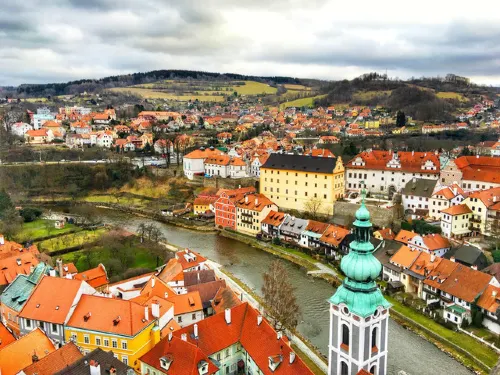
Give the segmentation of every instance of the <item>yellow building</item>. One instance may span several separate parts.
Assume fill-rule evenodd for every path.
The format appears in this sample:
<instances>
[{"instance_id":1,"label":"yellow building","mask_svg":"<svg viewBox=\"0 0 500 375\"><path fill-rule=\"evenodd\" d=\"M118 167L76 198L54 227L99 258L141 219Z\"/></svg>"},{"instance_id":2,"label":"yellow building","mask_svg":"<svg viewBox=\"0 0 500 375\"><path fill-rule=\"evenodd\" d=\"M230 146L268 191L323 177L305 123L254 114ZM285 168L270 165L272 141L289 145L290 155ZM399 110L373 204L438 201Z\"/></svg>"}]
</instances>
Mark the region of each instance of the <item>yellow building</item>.
<instances>
[{"instance_id":1,"label":"yellow building","mask_svg":"<svg viewBox=\"0 0 500 375\"><path fill-rule=\"evenodd\" d=\"M267 216L271 210L278 211L278 206L262 194L248 194L235 202L237 218L236 231L251 235L255 235L261 231L261 226L262 222Z\"/></svg>"},{"instance_id":2,"label":"yellow building","mask_svg":"<svg viewBox=\"0 0 500 375\"><path fill-rule=\"evenodd\" d=\"M500 198L500 187L484 190L472 192L462 203L466 205L471 209L470 220L472 234L476 234L491 235L491 229L494 227L493 210L497 210L494 208L499 206Z\"/></svg>"},{"instance_id":3,"label":"yellow building","mask_svg":"<svg viewBox=\"0 0 500 375\"><path fill-rule=\"evenodd\" d=\"M65 328L65 341L73 341L85 355L98 347L104 350L113 352L116 358L138 371L140 370L139 358L154 347L160 340L160 330L157 325L160 306L153 304L150 309L146 306L142 306L132 301L87 295L82 296Z\"/></svg>"},{"instance_id":4,"label":"yellow building","mask_svg":"<svg viewBox=\"0 0 500 375\"><path fill-rule=\"evenodd\" d=\"M302 211L314 211L325 214L333 215L334 202L344 194L344 167L341 158L328 158L297 155L271 154L265 163L260 169L260 192L266 195L282 209L292 209Z\"/></svg>"},{"instance_id":5,"label":"yellow building","mask_svg":"<svg viewBox=\"0 0 500 375\"><path fill-rule=\"evenodd\" d=\"M371 121L366 121L364 126L366 130L367 129L378 129L380 126L380 121L378 120L373 120Z\"/></svg>"}]
</instances>

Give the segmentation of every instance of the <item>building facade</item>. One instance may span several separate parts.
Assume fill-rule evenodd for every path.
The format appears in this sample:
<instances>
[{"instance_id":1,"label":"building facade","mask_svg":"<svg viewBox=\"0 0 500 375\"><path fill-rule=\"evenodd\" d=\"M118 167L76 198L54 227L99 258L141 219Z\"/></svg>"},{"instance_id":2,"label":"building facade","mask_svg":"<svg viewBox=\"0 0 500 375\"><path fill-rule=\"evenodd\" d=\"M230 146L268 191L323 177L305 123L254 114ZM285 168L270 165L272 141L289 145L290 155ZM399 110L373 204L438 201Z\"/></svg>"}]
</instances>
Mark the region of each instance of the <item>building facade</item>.
<instances>
[{"instance_id":1,"label":"building facade","mask_svg":"<svg viewBox=\"0 0 500 375\"><path fill-rule=\"evenodd\" d=\"M282 209L292 209L300 211L314 211L324 214L332 215L334 202L344 195L344 168L341 158L325 158L299 155L271 154L265 163L260 168L260 192L266 195Z\"/></svg>"}]
</instances>

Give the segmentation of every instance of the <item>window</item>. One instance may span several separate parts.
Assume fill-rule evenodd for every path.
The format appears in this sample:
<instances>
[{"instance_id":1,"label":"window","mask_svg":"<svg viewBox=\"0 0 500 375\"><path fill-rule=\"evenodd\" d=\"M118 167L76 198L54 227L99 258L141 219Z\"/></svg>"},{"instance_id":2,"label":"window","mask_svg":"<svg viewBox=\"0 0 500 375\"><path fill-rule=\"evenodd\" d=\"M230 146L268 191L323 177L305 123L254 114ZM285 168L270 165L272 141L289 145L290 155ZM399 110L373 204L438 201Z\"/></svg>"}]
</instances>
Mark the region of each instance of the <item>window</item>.
<instances>
[{"instance_id":1,"label":"window","mask_svg":"<svg viewBox=\"0 0 500 375\"><path fill-rule=\"evenodd\" d=\"M348 326L344 324L343 326L342 324L342 346L346 347L345 348L345 350L348 350L349 348L350 339L349 334L349 330Z\"/></svg>"},{"instance_id":2,"label":"window","mask_svg":"<svg viewBox=\"0 0 500 375\"><path fill-rule=\"evenodd\" d=\"M89 336L88 335L84 335L84 342L85 344L89 344L90 342Z\"/></svg>"},{"instance_id":3,"label":"window","mask_svg":"<svg viewBox=\"0 0 500 375\"><path fill-rule=\"evenodd\" d=\"M52 333L56 333L57 335L58 331L58 325L53 323L51 325L51 329Z\"/></svg>"},{"instance_id":4,"label":"window","mask_svg":"<svg viewBox=\"0 0 500 375\"><path fill-rule=\"evenodd\" d=\"M122 341L122 349L127 350L128 348L127 341Z\"/></svg>"},{"instance_id":5,"label":"window","mask_svg":"<svg viewBox=\"0 0 500 375\"><path fill-rule=\"evenodd\" d=\"M377 340L378 328L376 327L372 329L371 342L372 352L378 350L377 345Z\"/></svg>"},{"instance_id":6,"label":"window","mask_svg":"<svg viewBox=\"0 0 500 375\"><path fill-rule=\"evenodd\" d=\"M126 365L128 365L128 357L126 356L122 356L122 362Z\"/></svg>"},{"instance_id":7,"label":"window","mask_svg":"<svg viewBox=\"0 0 500 375\"><path fill-rule=\"evenodd\" d=\"M109 347L109 339L106 338L103 340L104 344L105 347Z\"/></svg>"},{"instance_id":8,"label":"window","mask_svg":"<svg viewBox=\"0 0 500 375\"><path fill-rule=\"evenodd\" d=\"M97 346L101 346L101 339L100 337L96 337L95 340L96 347Z\"/></svg>"},{"instance_id":9,"label":"window","mask_svg":"<svg viewBox=\"0 0 500 375\"><path fill-rule=\"evenodd\" d=\"M26 322L25 326L26 324L26 328L31 328L32 326L31 322L32 323L30 319L26 319L25 322Z\"/></svg>"},{"instance_id":10,"label":"window","mask_svg":"<svg viewBox=\"0 0 500 375\"><path fill-rule=\"evenodd\" d=\"M178 316L178 323L181 323L182 321L182 316Z\"/></svg>"},{"instance_id":11,"label":"window","mask_svg":"<svg viewBox=\"0 0 500 375\"><path fill-rule=\"evenodd\" d=\"M230 356L230 352L228 348L227 350L226 348L225 355L226 358Z\"/></svg>"},{"instance_id":12,"label":"window","mask_svg":"<svg viewBox=\"0 0 500 375\"><path fill-rule=\"evenodd\" d=\"M349 370L348 366L346 362L341 362L341 375L349 375Z\"/></svg>"},{"instance_id":13,"label":"window","mask_svg":"<svg viewBox=\"0 0 500 375\"><path fill-rule=\"evenodd\" d=\"M196 318L196 313L193 313L192 316L192 320L195 320Z\"/></svg>"},{"instance_id":14,"label":"window","mask_svg":"<svg viewBox=\"0 0 500 375\"><path fill-rule=\"evenodd\" d=\"M118 346L117 340L113 339L112 342L112 346L113 348L117 348Z\"/></svg>"},{"instance_id":15,"label":"window","mask_svg":"<svg viewBox=\"0 0 500 375\"><path fill-rule=\"evenodd\" d=\"M373 365L370 369L370 373L372 374L376 374L376 365Z\"/></svg>"}]
</instances>

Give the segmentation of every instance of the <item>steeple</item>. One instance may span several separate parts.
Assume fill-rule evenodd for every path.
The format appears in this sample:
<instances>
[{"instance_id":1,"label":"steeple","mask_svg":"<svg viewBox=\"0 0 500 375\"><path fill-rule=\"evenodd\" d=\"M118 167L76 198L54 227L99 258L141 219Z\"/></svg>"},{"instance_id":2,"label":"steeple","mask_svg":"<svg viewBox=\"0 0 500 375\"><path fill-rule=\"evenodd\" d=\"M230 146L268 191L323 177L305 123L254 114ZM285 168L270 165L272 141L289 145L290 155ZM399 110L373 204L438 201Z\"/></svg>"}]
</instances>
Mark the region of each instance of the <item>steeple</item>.
<instances>
[{"instance_id":1,"label":"steeple","mask_svg":"<svg viewBox=\"0 0 500 375\"><path fill-rule=\"evenodd\" d=\"M386 375L387 338L388 320L390 303L384 298L376 283L376 279L380 275L382 267L380 263L373 254L374 247L370 241L372 226L370 219L370 213L365 204L365 191L363 188L361 207L356 211L353 231L354 237L350 244L350 252L341 260L341 270L346 276L342 284L330 299L331 309L331 321L329 374L356 374L359 370L364 369L378 375Z\"/></svg>"}]
</instances>

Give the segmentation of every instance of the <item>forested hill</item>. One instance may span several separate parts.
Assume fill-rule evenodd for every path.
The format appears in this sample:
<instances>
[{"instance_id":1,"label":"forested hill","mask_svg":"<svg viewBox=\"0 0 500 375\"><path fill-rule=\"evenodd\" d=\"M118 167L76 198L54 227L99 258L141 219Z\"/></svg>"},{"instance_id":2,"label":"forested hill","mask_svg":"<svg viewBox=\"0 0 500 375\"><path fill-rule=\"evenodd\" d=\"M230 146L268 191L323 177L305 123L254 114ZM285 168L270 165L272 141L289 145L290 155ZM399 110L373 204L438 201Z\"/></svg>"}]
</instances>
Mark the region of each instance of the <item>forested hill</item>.
<instances>
[{"instance_id":1,"label":"forested hill","mask_svg":"<svg viewBox=\"0 0 500 375\"><path fill-rule=\"evenodd\" d=\"M267 77L259 76L252 76L230 73L216 73L199 71L179 70L157 70L148 72L125 75L111 76L99 79L86 79L64 83L32 84L23 84L17 87L6 91L13 90L12 95L27 97L44 97L58 95L63 95L78 94L86 91L93 92L108 88L119 87L149 83L167 79L182 79L209 80L213 79L222 80L249 80L263 82L270 84L300 84L301 80L297 78L276 76Z\"/></svg>"}]
</instances>

